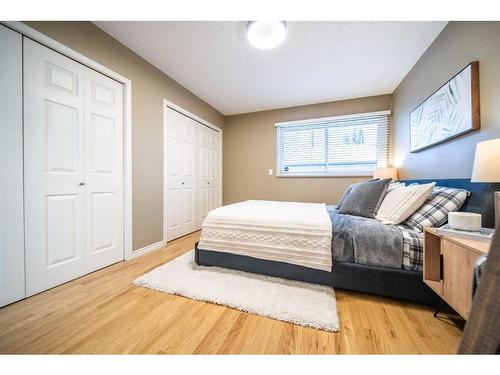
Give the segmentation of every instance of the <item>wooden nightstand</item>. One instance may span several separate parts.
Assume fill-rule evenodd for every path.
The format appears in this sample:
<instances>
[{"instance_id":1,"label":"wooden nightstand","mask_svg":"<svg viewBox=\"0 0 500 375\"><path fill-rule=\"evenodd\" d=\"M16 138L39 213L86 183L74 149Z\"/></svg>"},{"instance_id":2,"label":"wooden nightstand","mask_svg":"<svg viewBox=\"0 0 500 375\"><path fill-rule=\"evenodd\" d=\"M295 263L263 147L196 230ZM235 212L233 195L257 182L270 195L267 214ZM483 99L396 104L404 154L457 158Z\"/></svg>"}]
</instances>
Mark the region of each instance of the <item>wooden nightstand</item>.
<instances>
[{"instance_id":1,"label":"wooden nightstand","mask_svg":"<svg viewBox=\"0 0 500 375\"><path fill-rule=\"evenodd\" d=\"M490 243L467 240L460 238L438 235L435 228L426 228L424 232L424 252L423 281L448 304L459 314L467 320L471 306L473 270L478 257L488 252L490 247Z\"/></svg>"}]
</instances>

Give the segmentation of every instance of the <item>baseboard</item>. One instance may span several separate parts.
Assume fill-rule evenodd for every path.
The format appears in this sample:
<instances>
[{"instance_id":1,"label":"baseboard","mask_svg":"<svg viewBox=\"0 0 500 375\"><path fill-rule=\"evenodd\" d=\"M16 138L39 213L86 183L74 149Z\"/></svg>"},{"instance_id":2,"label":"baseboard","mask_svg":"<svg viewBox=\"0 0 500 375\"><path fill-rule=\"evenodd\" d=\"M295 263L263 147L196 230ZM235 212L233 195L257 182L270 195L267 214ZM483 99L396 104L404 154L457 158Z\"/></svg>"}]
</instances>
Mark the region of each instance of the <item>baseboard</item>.
<instances>
[{"instance_id":1,"label":"baseboard","mask_svg":"<svg viewBox=\"0 0 500 375\"><path fill-rule=\"evenodd\" d=\"M155 243L151 244L139 249L133 251L131 259L133 259L159 249L165 246L166 246L166 241L162 240Z\"/></svg>"}]
</instances>

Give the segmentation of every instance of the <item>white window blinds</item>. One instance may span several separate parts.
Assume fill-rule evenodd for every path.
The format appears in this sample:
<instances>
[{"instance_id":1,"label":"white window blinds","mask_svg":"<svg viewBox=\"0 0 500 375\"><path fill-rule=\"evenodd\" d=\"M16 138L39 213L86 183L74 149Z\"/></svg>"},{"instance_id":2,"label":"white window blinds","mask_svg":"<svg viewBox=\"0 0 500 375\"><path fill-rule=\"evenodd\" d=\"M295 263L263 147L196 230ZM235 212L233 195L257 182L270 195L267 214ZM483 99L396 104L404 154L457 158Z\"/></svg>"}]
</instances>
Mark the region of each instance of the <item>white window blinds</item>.
<instances>
[{"instance_id":1,"label":"white window blinds","mask_svg":"<svg viewBox=\"0 0 500 375\"><path fill-rule=\"evenodd\" d=\"M389 119L390 111L379 112L282 123L276 123L277 135L277 167L279 176L319 176L323 175L346 176L372 175L375 167L384 167L388 166L389 148Z\"/></svg>"}]
</instances>

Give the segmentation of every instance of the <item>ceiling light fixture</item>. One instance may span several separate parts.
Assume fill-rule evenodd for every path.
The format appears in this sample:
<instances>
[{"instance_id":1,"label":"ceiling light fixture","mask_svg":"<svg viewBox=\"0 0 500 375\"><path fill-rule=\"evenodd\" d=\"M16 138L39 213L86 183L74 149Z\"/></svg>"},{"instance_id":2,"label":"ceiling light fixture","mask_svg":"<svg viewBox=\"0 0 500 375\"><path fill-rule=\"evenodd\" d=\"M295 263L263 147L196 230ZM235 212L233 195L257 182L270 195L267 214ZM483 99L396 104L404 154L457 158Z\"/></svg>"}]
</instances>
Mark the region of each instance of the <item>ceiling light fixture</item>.
<instances>
[{"instance_id":1,"label":"ceiling light fixture","mask_svg":"<svg viewBox=\"0 0 500 375\"><path fill-rule=\"evenodd\" d=\"M276 47L282 43L286 37L287 29L285 21L250 21L247 25L247 38L249 43L256 48L268 50Z\"/></svg>"}]
</instances>

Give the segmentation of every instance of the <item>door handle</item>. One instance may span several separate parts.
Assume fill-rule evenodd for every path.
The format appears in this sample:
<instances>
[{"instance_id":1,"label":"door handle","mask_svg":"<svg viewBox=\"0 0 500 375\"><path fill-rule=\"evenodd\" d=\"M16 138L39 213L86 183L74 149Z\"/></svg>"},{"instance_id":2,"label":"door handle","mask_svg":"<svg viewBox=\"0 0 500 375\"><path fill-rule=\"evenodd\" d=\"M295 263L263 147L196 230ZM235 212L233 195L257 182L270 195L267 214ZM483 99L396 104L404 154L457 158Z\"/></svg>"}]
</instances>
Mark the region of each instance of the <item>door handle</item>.
<instances>
[{"instance_id":1,"label":"door handle","mask_svg":"<svg viewBox=\"0 0 500 375\"><path fill-rule=\"evenodd\" d=\"M81 182L80 181L79 186L84 186L85 184L85 182Z\"/></svg>"},{"instance_id":2,"label":"door handle","mask_svg":"<svg viewBox=\"0 0 500 375\"><path fill-rule=\"evenodd\" d=\"M183 185L186 183L182 182L182 186Z\"/></svg>"}]
</instances>

